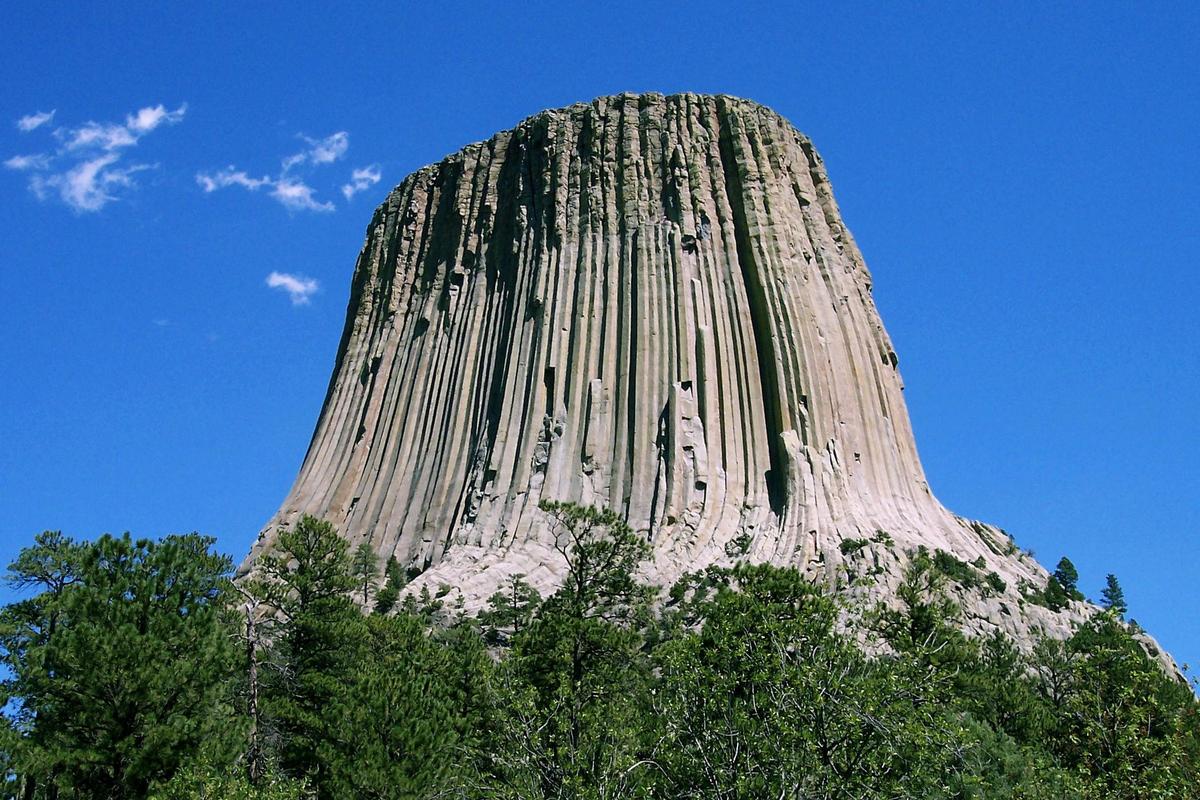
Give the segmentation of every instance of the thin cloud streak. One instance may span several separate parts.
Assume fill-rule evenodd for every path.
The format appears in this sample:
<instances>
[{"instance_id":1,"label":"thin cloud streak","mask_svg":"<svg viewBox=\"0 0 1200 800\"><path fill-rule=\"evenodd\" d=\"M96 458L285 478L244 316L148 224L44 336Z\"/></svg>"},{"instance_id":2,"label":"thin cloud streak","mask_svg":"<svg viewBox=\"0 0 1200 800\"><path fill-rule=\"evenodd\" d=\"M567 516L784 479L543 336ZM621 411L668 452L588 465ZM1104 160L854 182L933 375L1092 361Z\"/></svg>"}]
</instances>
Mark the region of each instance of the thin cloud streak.
<instances>
[{"instance_id":1,"label":"thin cloud streak","mask_svg":"<svg viewBox=\"0 0 1200 800\"><path fill-rule=\"evenodd\" d=\"M186 111L187 106L185 102L177 109L169 112L161 103L157 106L140 109L136 115L127 116L126 126L129 130L134 131L141 135L152 131L163 123L174 124L181 121Z\"/></svg>"},{"instance_id":2,"label":"thin cloud streak","mask_svg":"<svg viewBox=\"0 0 1200 800\"><path fill-rule=\"evenodd\" d=\"M64 173L46 176L36 175L31 179L31 188L40 199L44 199L55 190L66 204L78 211L97 211L118 198L112 190L134 186L133 174L153 167L145 164L137 164L121 169L114 166L120 157L115 154L106 154L77 164L74 168Z\"/></svg>"},{"instance_id":3,"label":"thin cloud streak","mask_svg":"<svg viewBox=\"0 0 1200 800\"><path fill-rule=\"evenodd\" d=\"M197 182L203 189L205 193L210 193L218 189L230 186L240 186L253 192L265 185L270 185L274 182L268 177L256 178L249 177L246 172L237 170L232 165L219 172L211 175L201 173L196 175Z\"/></svg>"},{"instance_id":4,"label":"thin cloud streak","mask_svg":"<svg viewBox=\"0 0 1200 800\"><path fill-rule=\"evenodd\" d=\"M206 194L231 186L239 186L252 192L264 187L270 187L269 195L290 210L296 211L303 210L326 212L335 210L332 203L317 201L314 196L315 189L298 179L287 177L275 179L265 176L261 178L253 178L246 173L231 166L215 174L196 174L196 180Z\"/></svg>"},{"instance_id":5,"label":"thin cloud streak","mask_svg":"<svg viewBox=\"0 0 1200 800\"><path fill-rule=\"evenodd\" d=\"M44 169L48 168L51 160L50 157L44 154L32 154L30 155L20 155L14 156L4 161L3 164L6 168L20 171L34 169Z\"/></svg>"},{"instance_id":6,"label":"thin cloud streak","mask_svg":"<svg viewBox=\"0 0 1200 800\"><path fill-rule=\"evenodd\" d=\"M55 108L48 112L36 112L22 117L17 121L16 125L19 130L23 132L30 132L44 125L52 122L57 110Z\"/></svg>"},{"instance_id":7,"label":"thin cloud streak","mask_svg":"<svg viewBox=\"0 0 1200 800\"><path fill-rule=\"evenodd\" d=\"M365 190L378 183L381 179L381 171L378 164L365 167L354 169L351 175L350 182L340 188L347 202L357 193Z\"/></svg>"},{"instance_id":8,"label":"thin cloud streak","mask_svg":"<svg viewBox=\"0 0 1200 800\"><path fill-rule=\"evenodd\" d=\"M272 271L266 278L266 285L271 288L279 289L286 292L289 296L293 306L307 305L310 301L311 296L319 290L319 284L317 280L300 275Z\"/></svg>"},{"instance_id":9,"label":"thin cloud streak","mask_svg":"<svg viewBox=\"0 0 1200 800\"><path fill-rule=\"evenodd\" d=\"M282 160L282 167L284 174L294 167L306 163L317 165L328 164L338 160L344 156L349 146L349 134L342 130L322 139L314 139L301 135L301 137L310 147Z\"/></svg>"},{"instance_id":10,"label":"thin cloud streak","mask_svg":"<svg viewBox=\"0 0 1200 800\"><path fill-rule=\"evenodd\" d=\"M265 188L270 190L266 194L291 211L331 212L336 208L332 202L318 200L315 195L316 190L303 179L291 174L291 170L305 164L316 166L331 163L343 157L349 147L349 134L342 130L322 139L300 136L309 146L305 149L281 160L281 172L276 176L254 177L232 165L214 173L196 173L196 182L206 194L232 186L237 186L252 192Z\"/></svg>"},{"instance_id":11,"label":"thin cloud streak","mask_svg":"<svg viewBox=\"0 0 1200 800\"><path fill-rule=\"evenodd\" d=\"M127 116L124 124L88 122L76 129L57 128L54 135L64 141L64 147L69 151L90 148L96 148L111 151L136 145L140 139L163 124L175 124L183 120L188 105L184 104L170 112L162 104L143 108Z\"/></svg>"}]
</instances>

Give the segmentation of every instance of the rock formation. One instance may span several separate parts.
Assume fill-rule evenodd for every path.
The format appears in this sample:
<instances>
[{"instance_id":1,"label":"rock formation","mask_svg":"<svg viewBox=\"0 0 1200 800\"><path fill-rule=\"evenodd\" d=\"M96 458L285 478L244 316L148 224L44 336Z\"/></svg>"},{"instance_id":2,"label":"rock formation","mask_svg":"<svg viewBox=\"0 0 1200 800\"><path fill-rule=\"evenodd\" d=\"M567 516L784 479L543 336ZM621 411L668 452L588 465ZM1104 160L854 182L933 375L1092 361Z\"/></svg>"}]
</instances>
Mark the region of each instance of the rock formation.
<instances>
[{"instance_id":1,"label":"rock formation","mask_svg":"<svg viewBox=\"0 0 1200 800\"><path fill-rule=\"evenodd\" d=\"M272 545L276 530L306 512L332 521L345 536L420 572L413 587L450 585L475 608L510 574L521 573L542 590L553 587L562 567L537 504L546 498L617 508L652 543L654 579L667 584L686 571L743 559L796 565L836 585L872 573L879 592L893 592L912 549L943 550L1000 580L959 589L972 630L1004 629L1023 639L1033 627L1061 634L1071 618L1021 600L1021 585L1044 586L1047 574L995 528L959 518L942 507L926 484L906 412L897 358L873 302L871 276L839 212L820 158L809 141L776 113L758 104L725 96L626 94L541 113L410 175L376 209L354 272L348 314L326 400L301 472L279 512L267 524L246 564Z\"/></svg>"}]
</instances>

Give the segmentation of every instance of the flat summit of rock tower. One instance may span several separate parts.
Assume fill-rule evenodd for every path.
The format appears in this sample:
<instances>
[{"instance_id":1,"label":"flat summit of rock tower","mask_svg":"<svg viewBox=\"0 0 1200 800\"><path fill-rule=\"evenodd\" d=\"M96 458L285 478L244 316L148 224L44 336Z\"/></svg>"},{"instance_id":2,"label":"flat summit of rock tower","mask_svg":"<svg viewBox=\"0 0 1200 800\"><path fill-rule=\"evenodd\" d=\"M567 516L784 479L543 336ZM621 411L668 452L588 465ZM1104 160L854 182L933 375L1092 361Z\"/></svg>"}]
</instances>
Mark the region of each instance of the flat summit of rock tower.
<instances>
[{"instance_id":1,"label":"flat summit of rock tower","mask_svg":"<svg viewBox=\"0 0 1200 800\"><path fill-rule=\"evenodd\" d=\"M353 543L365 541L418 574L413 587L450 585L476 608L511 574L521 573L542 590L555 586L563 566L537 505L543 498L609 506L651 542L653 578L667 584L685 572L743 559L793 565L833 583L872 573L879 593L894 592L913 549L942 550L997 580L959 587L969 629L1003 629L1022 639L1035 630L1061 634L1077 610L1059 614L1021 601L1021 585L1044 586L1047 574L996 528L955 517L936 500L925 481L904 403L898 360L873 301L871 276L838 210L826 172L811 142L776 113L756 103L726 96L621 94L542 113L408 176L373 214L354 272L347 316L328 393L300 474L278 513L267 523L246 564L271 547L279 528L307 513L330 520Z\"/></svg>"}]
</instances>

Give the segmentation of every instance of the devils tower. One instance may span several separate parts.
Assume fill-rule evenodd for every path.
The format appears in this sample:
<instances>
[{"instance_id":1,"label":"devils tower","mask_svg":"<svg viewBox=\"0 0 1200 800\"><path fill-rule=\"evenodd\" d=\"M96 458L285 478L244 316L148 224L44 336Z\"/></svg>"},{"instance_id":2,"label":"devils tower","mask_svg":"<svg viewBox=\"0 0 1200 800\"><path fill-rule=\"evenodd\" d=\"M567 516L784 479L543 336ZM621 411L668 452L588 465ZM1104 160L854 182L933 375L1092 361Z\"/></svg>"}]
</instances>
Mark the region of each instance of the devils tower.
<instances>
[{"instance_id":1,"label":"devils tower","mask_svg":"<svg viewBox=\"0 0 1200 800\"><path fill-rule=\"evenodd\" d=\"M873 301L871 276L839 212L822 162L810 141L779 115L756 103L725 96L625 94L542 113L408 176L373 214L353 275L347 316L324 406L298 478L246 561L270 549L279 528L307 513L329 520L354 544L364 540L419 575L412 586L451 587L475 608L508 576L520 572L541 589L553 587L563 567L537 503L549 498L617 509L652 544L652 577L667 584L684 572L743 559L792 565L834 585L869 573L878 593L893 592L915 547L942 550L990 579L958 586L969 629L1003 629L1023 639L1034 629L1060 633L1078 611L1059 614L1021 600L1021 587L1044 587L1047 574L997 529L952 515L930 493L906 412L897 357Z\"/></svg>"}]
</instances>

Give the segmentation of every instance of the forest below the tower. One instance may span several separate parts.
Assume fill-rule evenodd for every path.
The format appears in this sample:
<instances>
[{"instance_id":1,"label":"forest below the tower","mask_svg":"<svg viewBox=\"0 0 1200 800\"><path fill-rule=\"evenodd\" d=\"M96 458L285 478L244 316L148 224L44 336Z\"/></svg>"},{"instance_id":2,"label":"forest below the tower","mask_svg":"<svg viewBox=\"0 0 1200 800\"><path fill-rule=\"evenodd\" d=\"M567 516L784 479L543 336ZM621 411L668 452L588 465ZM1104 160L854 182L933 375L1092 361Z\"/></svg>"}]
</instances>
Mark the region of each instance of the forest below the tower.
<instances>
[{"instance_id":1,"label":"forest below the tower","mask_svg":"<svg viewBox=\"0 0 1200 800\"><path fill-rule=\"evenodd\" d=\"M1102 609L1065 641L1046 638L1025 649L1001 635L970 639L956 627L959 610L944 591L949 572L928 552L915 553L895 605L871 605L812 583L792 568L744 563L688 575L670 588L647 585L636 577L649 548L616 514L596 508L546 503L564 565L564 583L545 598L517 575L475 616L447 603L448 592L404 592L409 577L394 559L382 566L369 545L353 549L330 524L307 516L280 536L280 545L248 579L231 582L232 561L212 549L213 540L194 534L147 540L108 536L82 543L52 532L40 534L9 568L8 581L26 594L0 614L0 652L5 668L0 793L14 800L89 798L180 800L282 800L354 798L1148 798L1200 798L1200 711L1192 689L1144 652L1114 579ZM1058 591L1074 591L1072 571L1059 571Z\"/></svg>"}]
</instances>

